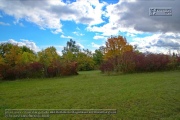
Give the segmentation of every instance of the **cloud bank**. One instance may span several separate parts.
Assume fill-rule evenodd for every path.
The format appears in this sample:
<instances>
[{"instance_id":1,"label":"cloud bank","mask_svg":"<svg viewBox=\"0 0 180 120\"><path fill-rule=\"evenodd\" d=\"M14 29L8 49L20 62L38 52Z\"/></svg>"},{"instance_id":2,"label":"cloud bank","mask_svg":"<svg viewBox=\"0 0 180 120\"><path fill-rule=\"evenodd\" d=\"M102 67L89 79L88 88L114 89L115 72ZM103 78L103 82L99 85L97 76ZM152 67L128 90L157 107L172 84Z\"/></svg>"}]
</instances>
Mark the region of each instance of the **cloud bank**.
<instances>
[{"instance_id":1,"label":"cloud bank","mask_svg":"<svg viewBox=\"0 0 180 120\"><path fill-rule=\"evenodd\" d=\"M178 50L180 47L180 23L179 25L180 17L179 13L180 9L180 1L178 0L121 0L117 3L111 4L101 1L97 0L76 0L75 2L67 1L66 3L61 0L39 0L35 1L31 0L15 0L11 1L5 0L0 0L0 10L6 14L14 17L16 22L19 23L23 20L27 21L36 25L41 29L50 29L54 34L63 33L62 28L62 21L73 21L77 24L83 24L87 26L86 31L91 32L100 33L92 38L96 40L102 40L112 35L117 35L122 32L127 32L132 38L131 44L139 44L139 49L143 51L148 50L153 52L156 51L164 51L164 52L168 49ZM149 16L149 7L172 7L172 16ZM76 31L72 34L79 36L84 36ZM61 35L61 38L71 38L71 36L67 36ZM9 25L8 23L0 22L0 25ZM146 33L151 34L147 36L142 36ZM98 47L93 43L91 44L95 47Z\"/></svg>"}]
</instances>

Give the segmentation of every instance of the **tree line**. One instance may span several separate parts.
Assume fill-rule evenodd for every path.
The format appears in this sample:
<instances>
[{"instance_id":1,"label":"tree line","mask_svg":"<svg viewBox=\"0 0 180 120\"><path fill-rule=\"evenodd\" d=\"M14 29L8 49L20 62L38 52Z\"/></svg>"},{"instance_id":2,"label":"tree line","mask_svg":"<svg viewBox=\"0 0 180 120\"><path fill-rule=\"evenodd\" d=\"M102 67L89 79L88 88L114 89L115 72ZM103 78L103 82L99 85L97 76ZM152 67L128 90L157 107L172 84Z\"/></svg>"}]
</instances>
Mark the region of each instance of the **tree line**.
<instances>
[{"instance_id":1,"label":"tree line","mask_svg":"<svg viewBox=\"0 0 180 120\"><path fill-rule=\"evenodd\" d=\"M61 56L58 54L56 48L52 46L38 52L37 53L25 46L20 46L8 43L0 43L0 78L5 79L12 79L10 80L25 78L37 78L52 77L72 75L77 75L79 71L85 71L89 70L100 69L104 73L123 73L140 72L166 70L178 69L180 65L180 56L175 54L171 55L160 54L148 53L143 53L139 52L136 48L129 44L128 43L125 37L119 36L110 36L106 42L106 46L102 46L96 49L94 53L87 49L81 49L76 43L76 42L71 39L67 42L66 46L63 48Z\"/></svg>"},{"instance_id":2,"label":"tree line","mask_svg":"<svg viewBox=\"0 0 180 120\"><path fill-rule=\"evenodd\" d=\"M0 46L0 78L3 79L8 80L12 80L24 78L36 78L55 77L60 76L77 75L79 70L80 71L84 71L97 69L100 64L101 64L102 58L102 54L97 49L94 54L89 50L87 49L83 49L81 50L79 46L75 44L77 43L71 39L67 42L67 44L62 51L63 56L60 56L57 52L56 48L52 46L38 52L37 53L25 46L20 46L8 43L1 43Z\"/></svg>"}]
</instances>

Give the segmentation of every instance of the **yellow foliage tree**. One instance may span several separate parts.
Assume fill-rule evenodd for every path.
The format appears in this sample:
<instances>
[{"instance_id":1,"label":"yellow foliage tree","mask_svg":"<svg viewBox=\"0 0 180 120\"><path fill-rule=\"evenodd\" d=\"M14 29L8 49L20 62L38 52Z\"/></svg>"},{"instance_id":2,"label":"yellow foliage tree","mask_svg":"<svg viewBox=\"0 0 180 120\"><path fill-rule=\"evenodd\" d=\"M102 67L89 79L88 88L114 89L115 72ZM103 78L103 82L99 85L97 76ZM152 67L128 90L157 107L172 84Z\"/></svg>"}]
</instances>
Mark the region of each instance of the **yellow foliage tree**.
<instances>
[{"instance_id":1,"label":"yellow foliage tree","mask_svg":"<svg viewBox=\"0 0 180 120\"><path fill-rule=\"evenodd\" d=\"M129 51L133 51L133 46L128 44L126 38L125 38L121 36L116 36L118 37L112 37L108 38L107 42L106 43L105 52L104 50L105 54L104 56L105 60L106 60L106 59L121 55L125 52Z\"/></svg>"},{"instance_id":2,"label":"yellow foliage tree","mask_svg":"<svg viewBox=\"0 0 180 120\"><path fill-rule=\"evenodd\" d=\"M5 59L8 64L12 66L14 66L20 64L21 64L21 59L22 55L21 57L22 53L22 50L16 45L12 46L12 47L9 52L5 55Z\"/></svg>"},{"instance_id":3,"label":"yellow foliage tree","mask_svg":"<svg viewBox=\"0 0 180 120\"><path fill-rule=\"evenodd\" d=\"M45 65L45 66L49 66L52 62L60 58L59 57L59 56L57 52L55 47L51 46L52 47L49 47L44 50L42 50L42 51L38 53L39 59L39 61Z\"/></svg>"},{"instance_id":4,"label":"yellow foliage tree","mask_svg":"<svg viewBox=\"0 0 180 120\"><path fill-rule=\"evenodd\" d=\"M3 57L0 55L0 65L6 64L4 62L4 61Z\"/></svg>"}]
</instances>

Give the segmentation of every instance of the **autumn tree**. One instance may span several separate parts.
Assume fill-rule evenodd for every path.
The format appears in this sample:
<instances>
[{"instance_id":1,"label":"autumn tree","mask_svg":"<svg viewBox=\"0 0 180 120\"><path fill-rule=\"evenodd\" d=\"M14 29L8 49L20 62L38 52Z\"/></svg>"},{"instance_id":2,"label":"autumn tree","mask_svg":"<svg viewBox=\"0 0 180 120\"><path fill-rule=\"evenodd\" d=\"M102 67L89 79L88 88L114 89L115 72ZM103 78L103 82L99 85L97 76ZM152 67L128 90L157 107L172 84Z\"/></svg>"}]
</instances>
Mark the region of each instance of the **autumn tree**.
<instances>
[{"instance_id":1,"label":"autumn tree","mask_svg":"<svg viewBox=\"0 0 180 120\"><path fill-rule=\"evenodd\" d=\"M4 62L4 60L0 54L0 64L3 64Z\"/></svg>"},{"instance_id":2,"label":"autumn tree","mask_svg":"<svg viewBox=\"0 0 180 120\"><path fill-rule=\"evenodd\" d=\"M12 65L10 66L14 66L18 64L23 64L32 62L36 60L36 55L33 50L32 50L29 48L25 46L21 46L21 47L17 45L14 45L10 43L2 43L0 46L0 55L2 60L3 58L3 61L7 64Z\"/></svg>"},{"instance_id":3,"label":"autumn tree","mask_svg":"<svg viewBox=\"0 0 180 120\"><path fill-rule=\"evenodd\" d=\"M12 48L13 44L7 43L1 43L0 46L0 55L4 58L7 53L9 53L10 49Z\"/></svg>"},{"instance_id":4,"label":"autumn tree","mask_svg":"<svg viewBox=\"0 0 180 120\"><path fill-rule=\"evenodd\" d=\"M32 50L29 48L25 46L20 46L8 43L3 43L1 44L0 45L0 79L8 80L12 80L24 78L34 78L47 77L51 77L67 75L76 75L77 73L77 63L75 62L67 62L61 61L60 57L57 53L55 47L49 47L44 50L39 51L41 52L36 53Z\"/></svg>"},{"instance_id":5,"label":"autumn tree","mask_svg":"<svg viewBox=\"0 0 180 120\"><path fill-rule=\"evenodd\" d=\"M133 51L133 46L129 45L127 42L126 38L121 36L114 37L112 36L109 38L108 39L106 43L105 52L104 50L105 54L104 58L106 59L114 57L121 55L126 52L129 51Z\"/></svg>"},{"instance_id":6,"label":"autumn tree","mask_svg":"<svg viewBox=\"0 0 180 120\"><path fill-rule=\"evenodd\" d=\"M35 58L34 59L35 55L34 52L27 47L25 46L20 47L20 46L9 43L3 43L1 44L0 45L0 72L1 76L5 79L14 79L19 78L23 76L25 76L27 68L26 70L26 68L28 63L33 62ZM27 55L28 53L28 57Z\"/></svg>"},{"instance_id":7,"label":"autumn tree","mask_svg":"<svg viewBox=\"0 0 180 120\"><path fill-rule=\"evenodd\" d=\"M46 49L39 52L38 51L39 62L40 62L46 65L47 66L49 66L53 61L58 59L59 57L59 56L57 52L55 47L52 46L47 48Z\"/></svg>"},{"instance_id":8,"label":"autumn tree","mask_svg":"<svg viewBox=\"0 0 180 120\"><path fill-rule=\"evenodd\" d=\"M17 45L13 45L15 46L12 46L10 50L5 54L4 58L6 63L10 65L10 66L14 66L20 64L21 64L22 55L22 51Z\"/></svg>"},{"instance_id":9,"label":"autumn tree","mask_svg":"<svg viewBox=\"0 0 180 120\"><path fill-rule=\"evenodd\" d=\"M126 38L121 36L116 36L118 37L112 36L107 40L106 45L104 51L104 62L105 62L112 64L110 65L114 72L120 72L126 70L124 69L128 69L126 67L130 68L128 64L129 64L129 60L128 59L124 59L124 56L127 56L123 54L127 54L127 52L133 52L133 46L129 45L127 42Z\"/></svg>"},{"instance_id":10,"label":"autumn tree","mask_svg":"<svg viewBox=\"0 0 180 120\"><path fill-rule=\"evenodd\" d=\"M47 70L49 65L55 61L59 59L59 56L57 52L55 47L51 46L53 47L49 47L44 50L43 50L39 52L38 51L39 62L43 64L44 66L44 70L46 76L47 74Z\"/></svg>"}]
</instances>

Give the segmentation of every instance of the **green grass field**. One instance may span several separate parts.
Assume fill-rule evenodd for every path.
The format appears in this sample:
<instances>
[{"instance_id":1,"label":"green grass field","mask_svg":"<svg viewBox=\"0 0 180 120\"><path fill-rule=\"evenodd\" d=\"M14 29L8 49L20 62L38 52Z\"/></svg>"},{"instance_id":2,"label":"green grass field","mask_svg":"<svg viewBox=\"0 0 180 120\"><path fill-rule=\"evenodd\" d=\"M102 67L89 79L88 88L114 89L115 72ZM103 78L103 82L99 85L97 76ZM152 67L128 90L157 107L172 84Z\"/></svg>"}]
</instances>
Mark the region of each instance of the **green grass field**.
<instances>
[{"instance_id":1,"label":"green grass field","mask_svg":"<svg viewBox=\"0 0 180 120\"><path fill-rule=\"evenodd\" d=\"M4 113L5 109L117 109L117 114L60 114L50 115L50 118L41 118L42 120L45 119L61 119L103 119L101 120L108 119L106 120L115 119L159 119L159 118L167 120L172 119L180 119L180 71L159 72L149 73L144 73L128 74L116 76L108 76L100 73L100 71L91 71L87 72L80 72L78 76L73 76L60 78L38 79L31 79L12 81L6 81L0 82L0 120L6 119L10 119L19 120L19 118L5 118Z\"/></svg>"}]
</instances>

